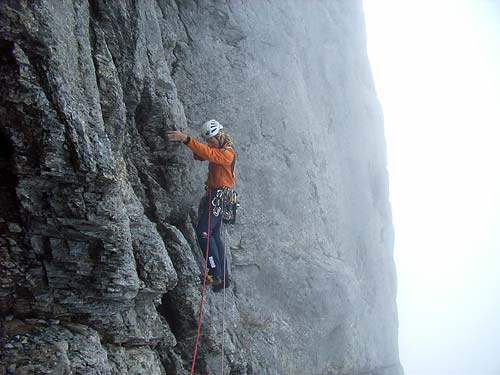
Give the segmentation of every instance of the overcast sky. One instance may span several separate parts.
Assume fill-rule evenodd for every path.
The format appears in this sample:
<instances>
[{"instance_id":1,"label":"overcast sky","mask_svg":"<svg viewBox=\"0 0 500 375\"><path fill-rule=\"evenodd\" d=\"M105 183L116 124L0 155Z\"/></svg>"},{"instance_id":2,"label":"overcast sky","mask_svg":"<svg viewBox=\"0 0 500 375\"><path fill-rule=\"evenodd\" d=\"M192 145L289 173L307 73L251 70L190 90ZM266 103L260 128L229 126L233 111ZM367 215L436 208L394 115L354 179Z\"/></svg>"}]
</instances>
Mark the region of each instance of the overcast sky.
<instances>
[{"instance_id":1,"label":"overcast sky","mask_svg":"<svg viewBox=\"0 0 500 375\"><path fill-rule=\"evenodd\" d=\"M400 356L406 375L500 375L500 0L363 0L367 27L368 51L378 95L384 111L393 220L396 233L395 256L398 275L398 304L400 323Z\"/></svg>"}]
</instances>

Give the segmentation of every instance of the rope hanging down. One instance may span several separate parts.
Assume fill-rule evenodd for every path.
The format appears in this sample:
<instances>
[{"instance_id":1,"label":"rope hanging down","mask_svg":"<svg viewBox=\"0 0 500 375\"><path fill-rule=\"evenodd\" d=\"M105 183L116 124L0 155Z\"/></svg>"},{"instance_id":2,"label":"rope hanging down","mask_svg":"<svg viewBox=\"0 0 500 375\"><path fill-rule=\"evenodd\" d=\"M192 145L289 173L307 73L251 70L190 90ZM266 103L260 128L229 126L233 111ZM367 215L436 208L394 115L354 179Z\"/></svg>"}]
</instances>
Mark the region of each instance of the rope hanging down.
<instances>
[{"instance_id":1,"label":"rope hanging down","mask_svg":"<svg viewBox=\"0 0 500 375\"><path fill-rule=\"evenodd\" d=\"M211 206L210 208L211 200L211 191L209 191L208 208L208 218L207 239L207 243L205 253L205 263L204 268L202 292L200 304L198 323L197 331L190 375L194 374L195 365L196 361L200 335L201 331L201 325L203 313L204 295L206 286L208 263L210 236L210 228ZM221 221L221 229L223 233L223 276L224 274L223 283L223 298L222 321L221 355L221 374L224 375L224 346L225 324L226 287L226 260L225 237L223 224Z\"/></svg>"},{"instance_id":2,"label":"rope hanging down","mask_svg":"<svg viewBox=\"0 0 500 375\"><path fill-rule=\"evenodd\" d=\"M221 223L221 228L223 235L223 273L224 277L223 282L223 298L222 321L222 328L221 349L221 375L225 374L224 373L224 345L225 323L225 316L226 294L226 245L224 228L223 221Z\"/></svg>"},{"instance_id":3,"label":"rope hanging down","mask_svg":"<svg viewBox=\"0 0 500 375\"><path fill-rule=\"evenodd\" d=\"M210 213L211 191L209 191L208 208L208 220L207 241L205 255L205 262L203 280L202 292L200 304L198 324L197 330L197 334L195 342L195 346L193 355L192 364L190 375L193 375L196 361L199 339L201 330L201 326L203 311L204 296L206 285L207 274L208 262L209 249L210 235L210 218L211 214Z\"/></svg>"}]
</instances>

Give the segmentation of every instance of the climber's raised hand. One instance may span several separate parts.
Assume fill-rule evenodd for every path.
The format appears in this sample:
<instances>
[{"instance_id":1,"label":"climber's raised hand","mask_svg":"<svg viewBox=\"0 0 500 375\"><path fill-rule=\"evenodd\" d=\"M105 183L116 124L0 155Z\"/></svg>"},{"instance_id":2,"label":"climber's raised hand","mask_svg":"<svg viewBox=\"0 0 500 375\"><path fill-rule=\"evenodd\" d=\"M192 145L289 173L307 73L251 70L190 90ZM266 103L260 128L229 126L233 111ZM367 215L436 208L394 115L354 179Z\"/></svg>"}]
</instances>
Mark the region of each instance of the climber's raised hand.
<instances>
[{"instance_id":1,"label":"climber's raised hand","mask_svg":"<svg viewBox=\"0 0 500 375\"><path fill-rule=\"evenodd\" d=\"M178 130L169 130L165 131L165 137L168 139L166 140L177 142L185 142L187 139L187 135Z\"/></svg>"}]
</instances>

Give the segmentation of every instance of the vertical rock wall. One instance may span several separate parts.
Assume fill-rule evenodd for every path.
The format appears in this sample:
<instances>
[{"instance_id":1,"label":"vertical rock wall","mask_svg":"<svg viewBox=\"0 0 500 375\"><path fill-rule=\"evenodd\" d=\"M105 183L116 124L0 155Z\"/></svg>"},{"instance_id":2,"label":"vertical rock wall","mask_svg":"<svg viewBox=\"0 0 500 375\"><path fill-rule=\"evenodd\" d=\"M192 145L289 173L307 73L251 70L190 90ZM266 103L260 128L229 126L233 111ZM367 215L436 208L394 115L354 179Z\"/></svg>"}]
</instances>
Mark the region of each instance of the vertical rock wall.
<instances>
[{"instance_id":1,"label":"vertical rock wall","mask_svg":"<svg viewBox=\"0 0 500 375\"><path fill-rule=\"evenodd\" d=\"M396 280L392 256L393 234L389 206L382 117L367 61L361 1L118 1L31 0L0 3L0 247L0 311L2 322L0 369L10 373L107 374L188 374L191 363L200 295L201 256L192 228L207 166L194 161L184 145L166 143L163 130L176 126L195 136L202 121L216 117L235 138L238 166L238 188L243 206L236 225L224 230L230 254L232 283L224 307L222 295L207 291L197 373L220 373L222 313L225 321L224 354L227 374L401 374L397 348Z\"/></svg>"}]
</instances>

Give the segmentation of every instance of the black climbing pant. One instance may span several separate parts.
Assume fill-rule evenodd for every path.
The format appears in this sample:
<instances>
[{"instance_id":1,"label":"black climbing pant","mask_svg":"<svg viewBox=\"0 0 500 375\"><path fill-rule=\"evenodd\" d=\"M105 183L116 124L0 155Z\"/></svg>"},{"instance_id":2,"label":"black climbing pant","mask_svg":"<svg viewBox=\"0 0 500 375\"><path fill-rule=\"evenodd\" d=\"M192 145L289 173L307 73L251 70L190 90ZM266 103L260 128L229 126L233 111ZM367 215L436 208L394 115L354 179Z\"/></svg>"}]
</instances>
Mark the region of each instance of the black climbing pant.
<instances>
[{"instance_id":1,"label":"black climbing pant","mask_svg":"<svg viewBox=\"0 0 500 375\"><path fill-rule=\"evenodd\" d=\"M201 200L198 212L198 223L196 229L198 240L201 250L204 254L206 253L207 239L209 237L208 266L209 270L208 274L223 280L224 277L224 262L226 265L226 276L228 272L224 244L221 238L222 220L223 216L222 211L216 216L214 212L214 207L210 201L209 203L209 194L214 198L217 192L216 190L213 190L205 194ZM210 230L208 227L208 211L210 211Z\"/></svg>"}]
</instances>

